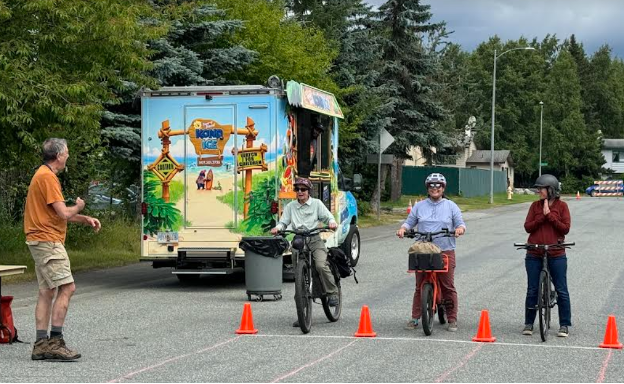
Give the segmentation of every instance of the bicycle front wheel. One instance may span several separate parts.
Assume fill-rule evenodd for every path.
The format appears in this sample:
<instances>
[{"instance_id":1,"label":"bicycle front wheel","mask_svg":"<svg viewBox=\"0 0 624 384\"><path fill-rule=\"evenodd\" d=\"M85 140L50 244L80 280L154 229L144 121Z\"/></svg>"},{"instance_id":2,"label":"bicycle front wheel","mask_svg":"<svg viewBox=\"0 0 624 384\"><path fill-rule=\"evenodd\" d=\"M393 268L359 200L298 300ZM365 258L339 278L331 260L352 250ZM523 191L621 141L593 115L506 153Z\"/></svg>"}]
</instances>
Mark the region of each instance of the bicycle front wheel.
<instances>
[{"instance_id":1,"label":"bicycle front wheel","mask_svg":"<svg viewBox=\"0 0 624 384\"><path fill-rule=\"evenodd\" d=\"M541 271L540 275L538 291L538 310L540 330L540 335L543 342L547 341L550 324L550 285L548 275L545 271Z\"/></svg>"},{"instance_id":2,"label":"bicycle front wheel","mask_svg":"<svg viewBox=\"0 0 624 384\"><path fill-rule=\"evenodd\" d=\"M305 335L311 331L312 308L312 286L310 269L308 263L302 260L297 263L297 267L295 277L295 300L298 320L300 328Z\"/></svg>"},{"instance_id":3,"label":"bicycle front wheel","mask_svg":"<svg viewBox=\"0 0 624 384\"><path fill-rule=\"evenodd\" d=\"M421 297L421 303L422 311L421 309L422 324L424 333L428 336L432 334L432 331L434 319L433 287L432 283L425 283L422 288Z\"/></svg>"}]
</instances>

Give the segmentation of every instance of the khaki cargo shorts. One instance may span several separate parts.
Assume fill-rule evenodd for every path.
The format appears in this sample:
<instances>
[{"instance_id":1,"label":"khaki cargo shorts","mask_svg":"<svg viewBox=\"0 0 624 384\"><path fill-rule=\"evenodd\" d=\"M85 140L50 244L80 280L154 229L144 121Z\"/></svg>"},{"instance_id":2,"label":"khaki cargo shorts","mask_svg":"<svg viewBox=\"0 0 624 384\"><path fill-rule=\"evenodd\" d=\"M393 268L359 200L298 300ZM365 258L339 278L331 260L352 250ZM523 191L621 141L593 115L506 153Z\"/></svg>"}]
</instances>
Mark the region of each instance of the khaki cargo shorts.
<instances>
[{"instance_id":1,"label":"khaki cargo shorts","mask_svg":"<svg viewBox=\"0 0 624 384\"><path fill-rule=\"evenodd\" d=\"M37 241L26 241L35 263L35 268L39 289L53 289L63 285L73 283L74 281L71 271L69 257L62 243Z\"/></svg>"}]
</instances>

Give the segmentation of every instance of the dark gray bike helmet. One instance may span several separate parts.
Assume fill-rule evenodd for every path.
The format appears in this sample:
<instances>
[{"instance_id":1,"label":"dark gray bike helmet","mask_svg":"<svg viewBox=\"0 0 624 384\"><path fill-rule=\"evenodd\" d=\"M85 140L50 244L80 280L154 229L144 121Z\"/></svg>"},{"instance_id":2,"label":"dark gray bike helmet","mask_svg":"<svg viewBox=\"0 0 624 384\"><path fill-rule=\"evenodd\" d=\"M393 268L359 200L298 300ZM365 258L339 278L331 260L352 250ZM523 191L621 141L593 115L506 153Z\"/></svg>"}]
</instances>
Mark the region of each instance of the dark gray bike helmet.
<instances>
[{"instance_id":1,"label":"dark gray bike helmet","mask_svg":"<svg viewBox=\"0 0 624 384\"><path fill-rule=\"evenodd\" d=\"M302 251L304 248L305 244L305 240L303 236L297 235L293 238L291 245L292 243L292 248L296 249L294 250Z\"/></svg>"},{"instance_id":2,"label":"dark gray bike helmet","mask_svg":"<svg viewBox=\"0 0 624 384\"><path fill-rule=\"evenodd\" d=\"M553 197L558 198L560 194L560 184L557 178L550 174L544 174L537 178L534 187L538 187L547 188L549 198Z\"/></svg>"}]
</instances>

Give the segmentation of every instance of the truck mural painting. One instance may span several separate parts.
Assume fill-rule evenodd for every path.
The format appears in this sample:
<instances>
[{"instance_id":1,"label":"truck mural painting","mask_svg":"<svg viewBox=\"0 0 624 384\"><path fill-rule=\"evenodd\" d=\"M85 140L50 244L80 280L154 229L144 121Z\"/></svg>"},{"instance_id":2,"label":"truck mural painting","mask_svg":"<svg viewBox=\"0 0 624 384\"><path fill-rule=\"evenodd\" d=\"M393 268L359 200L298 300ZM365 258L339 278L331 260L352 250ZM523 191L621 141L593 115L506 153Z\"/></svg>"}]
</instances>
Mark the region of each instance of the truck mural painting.
<instances>
[{"instance_id":1,"label":"truck mural painting","mask_svg":"<svg viewBox=\"0 0 624 384\"><path fill-rule=\"evenodd\" d=\"M338 120L342 113L333 95L309 86L290 81L286 91L279 87L250 86L186 87L169 87L154 91L145 91L142 96L143 229L141 260L153 262L154 267L172 267L181 280L213 273L230 273L244 267L244 253L237 247L242 236L266 234L275 223L284 206L296 197L292 185L296 176L309 176L315 187L315 197L320 198L334 214L339 225L338 231L326 239L328 247L342 246L356 263L359 256L359 233L357 229L357 204L351 192L352 181L340 175L338 164Z\"/></svg>"}]
</instances>

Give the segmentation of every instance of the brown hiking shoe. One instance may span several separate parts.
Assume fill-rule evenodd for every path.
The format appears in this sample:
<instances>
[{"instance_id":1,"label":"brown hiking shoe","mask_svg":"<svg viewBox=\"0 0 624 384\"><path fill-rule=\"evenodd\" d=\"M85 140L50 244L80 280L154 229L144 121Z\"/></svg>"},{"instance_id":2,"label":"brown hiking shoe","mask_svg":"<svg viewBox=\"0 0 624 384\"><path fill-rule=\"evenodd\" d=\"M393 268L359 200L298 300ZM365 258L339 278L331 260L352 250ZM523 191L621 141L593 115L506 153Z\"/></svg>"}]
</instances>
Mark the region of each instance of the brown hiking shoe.
<instances>
[{"instance_id":1,"label":"brown hiking shoe","mask_svg":"<svg viewBox=\"0 0 624 384\"><path fill-rule=\"evenodd\" d=\"M61 360L73 360L77 359L81 357L81 355L75 351L72 350L67 347L63 338L58 337L54 337L49 339L49 350L46 354L46 359Z\"/></svg>"},{"instance_id":2,"label":"brown hiking shoe","mask_svg":"<svg viewBox=\"0 0 624 384\"><path fill-rule=\"evenodd\" d=\"M46 355L48 354L50 349L49 346L49 341L46 337L46 339L39 339L41 340L35 342L33 348L32 354L31 356L32 360L42 360L46 359Z\"/></svg>"}]
</instances>

